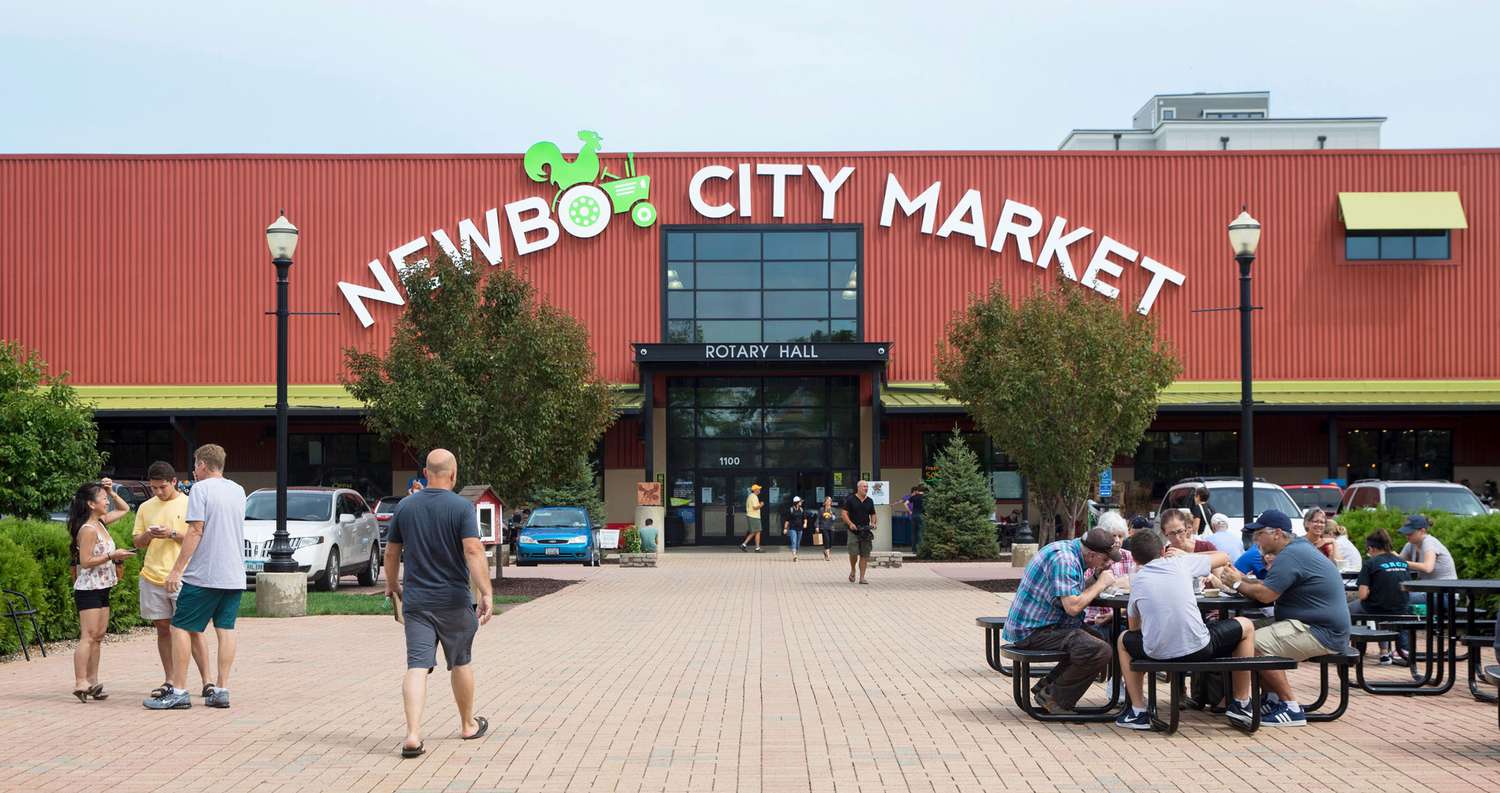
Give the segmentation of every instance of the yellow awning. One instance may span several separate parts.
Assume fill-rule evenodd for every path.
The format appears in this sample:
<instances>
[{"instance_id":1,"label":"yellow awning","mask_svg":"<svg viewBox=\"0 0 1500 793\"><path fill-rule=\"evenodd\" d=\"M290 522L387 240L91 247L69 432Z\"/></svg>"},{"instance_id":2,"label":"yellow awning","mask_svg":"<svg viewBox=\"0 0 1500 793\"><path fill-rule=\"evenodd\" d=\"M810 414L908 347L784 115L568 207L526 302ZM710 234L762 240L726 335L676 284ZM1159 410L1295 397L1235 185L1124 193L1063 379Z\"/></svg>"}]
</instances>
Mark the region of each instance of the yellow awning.
<instances>
[{"instance_id":1,"label":"yellow awning","mask_svg":"<svg viewBox=\"0 0 1500 793\"><path fill-rule=\"evenodd\" d=\"M1341 216L1348 231L1408 230L1448 230L1469 228L1458 192L1340 192L1338 196Z\"/></svg>"}]
</instances>

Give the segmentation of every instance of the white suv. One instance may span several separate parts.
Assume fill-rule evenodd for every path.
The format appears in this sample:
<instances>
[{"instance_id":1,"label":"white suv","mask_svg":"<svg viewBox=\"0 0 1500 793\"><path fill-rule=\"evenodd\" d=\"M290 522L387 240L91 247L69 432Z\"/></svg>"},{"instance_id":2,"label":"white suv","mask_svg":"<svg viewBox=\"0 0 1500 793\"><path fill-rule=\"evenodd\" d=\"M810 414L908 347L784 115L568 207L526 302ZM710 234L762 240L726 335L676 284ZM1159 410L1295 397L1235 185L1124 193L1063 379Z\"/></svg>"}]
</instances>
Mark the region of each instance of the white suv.
<instances>
[{"instance_id":1,"label":"white suv","mask_svg":"<svg viewBox=\"0 0 1500 793\"><path fill-rule=\"evenodd\" d=\"M1194 493L1200 487L1206 487L1210 493L1209 503L1215 512L1222 513L1228 519L1231 530L1240 532L1244 526L1243 479L1228 477L1198 477L1179 481L1170 488L1162 499L1159 512L1170 508L1189 509L1194 503ZM1256 514L1272 508L1280 510L1291 519L1294 535L1301 536L1305 534L1301 512L1288 493L1278 485L1257 479L1253 482Z\"/></svg>"},{"instance_id":2,"label":"white suv","mask_svg":"<svg viewBox=\"0 0 1500 793\"><path fill-rule=\"evenodd\" d=\"M287 503L287 530L297 565L317 588L327 591L337 590L342 575L357 575L361 586L372 586L378 581L381 565L379 532L374 514L357 492L349 489L299 487L289 488ZM253 584L255 576L263 570L269 558L276 522L276 489L260 489L251 494L246 501L245 542L244 549L247 583Z\"/></svg>"},{"instance_id":3,"label":"white suv","mask_svg":"<svg viewBox=\"0 0 1500 793\"><path fill-rule=\"evenodd\" d=\"M1340 512L1375 508L1383 506L1409 513L1430 509L1443 511L1462 516L1482 515L1490 512L1473 492L1463 485L1451 482L1431 480L1385 480L1365 479L1352 482L1344 493L1340 508Z\"/></svg>"}]
</instances>

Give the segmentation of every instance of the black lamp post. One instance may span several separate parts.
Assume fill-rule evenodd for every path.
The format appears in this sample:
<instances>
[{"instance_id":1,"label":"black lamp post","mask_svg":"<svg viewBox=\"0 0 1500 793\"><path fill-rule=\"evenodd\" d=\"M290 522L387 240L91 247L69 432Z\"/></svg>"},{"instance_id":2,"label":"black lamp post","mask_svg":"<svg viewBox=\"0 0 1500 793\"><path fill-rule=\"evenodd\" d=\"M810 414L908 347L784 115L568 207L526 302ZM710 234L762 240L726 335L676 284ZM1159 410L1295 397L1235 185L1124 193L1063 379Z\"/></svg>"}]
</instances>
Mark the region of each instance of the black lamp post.
<instances>
[{"instance_id":1,"label":"black lamp post","mask_svg":"<svg viewBox=\"0 0 1500 793\"><path fill-rule=\"evenodd\" d=\"M289 271L293 262L292 258L298 239L298 229L281 214L266 230L266 239L277 274L277 384L276 413L276 525L269 557L264 569L271 573L298 573L298 567L293 558L287 527L288 452L288 405L287 398L288 376L288 301Z\"/></svg>"},{"instance_id":2,"label":"black lamp post","mask_svg":"<svg viewBox=\"0 0 1500 793\"><path fill-rule=\"evenodd\" d=\"M1241 416L1240 449L1240 464L1242 477L1244 513L1247 524L1257 514L1254 508L1252 360L1251 331L1251 314L1254 309L1251 297L1251 269L1261 234L1261 224L1243 210L1228 226L1228 235L1239 269L1240 302Z\"/></svg>"}]
</instances>

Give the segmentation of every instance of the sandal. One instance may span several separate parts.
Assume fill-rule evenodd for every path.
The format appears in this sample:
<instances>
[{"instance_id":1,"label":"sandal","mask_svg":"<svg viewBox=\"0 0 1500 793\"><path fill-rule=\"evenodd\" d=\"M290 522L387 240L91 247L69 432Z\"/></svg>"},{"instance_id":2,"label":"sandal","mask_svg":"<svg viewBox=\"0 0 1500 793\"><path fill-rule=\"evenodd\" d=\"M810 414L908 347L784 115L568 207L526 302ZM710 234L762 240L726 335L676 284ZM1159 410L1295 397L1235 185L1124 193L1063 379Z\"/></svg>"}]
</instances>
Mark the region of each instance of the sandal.
<instances>
[{"instance_id":1,"label":"sandal","mask_svg":"<svg viewBox=\"0 0 1500 793\"><path fill-rule=\"evenodd\" d=\"M89 690L87 689L74 689L72 693L80 702L86 704L88 700Z\"/></svg>"},{"instance_id":2,"label":"sandal","mask_svg":"<svg viewBox=\"0 0 1500 793\"><path fill-rule=\"evenodd\" d=\"M403 744L401 748L401 756L407 759L419 757L425 753L425 742L421 742L417 747L407 747Z\"/></svg>"},{"instance_id":3,"label":"sandal","mask_svg":"<svg viewBox=\"0 0 1500 793\"><path fill-rule=\"evenodd\" d=\"M860 580L858 583L861 585L868 585L868 581L866 580Z\"/></svg>"},{"instance_id":4,"label":"sandal","mask_svg":"<svg viewBox=\"0 0 1500 793\"><path fill-rule=\"evenodd\" d=\"M856 581L855 574L851 572L848 579L850 583L854 583Z\"/></svg>"},{"instance_id":5,"label":"sandal","mask_svg":"<svg viewBox=\"0 0 1500 793\"><path fill-rule=\"evenodd\" d=\"M203 687L201 696L206 700L217 686L213 683L205 682Z\"/></svg>"},{"instance_id":6,"label":"sandal","mask_svg":"<svg viewBox=\"0 0 1500 793\"><path fill-rule=\"evenodd\" d=\"M464 740L476 740L484 737L487 732L489 724L486 718L481 716L476 716L475 719L478 725L478 729L475 734L467 736L460 736Z\"/></svg>"},{"instance_id":7,"label":"sandal","mask_svg":"<svg viewBox=\"0 0 1500 793\"><path fill-rule=\"evenodd\" d=\"M164 681L162 685L152 690L149 694L149 698L154 699L158 699L173 691L173 686L168 682Z\"/></svg>"},{"instance_id":8,"label":"sandal","mask_svg":"<svg viewBox=\"0 0 1500 793\"><path fill-rule=\"evenodd\" d=\"M110 696L106 693L102 684L96 684L89 688L87 692L89 696L96 700L106 700Z\"/></svg>"}]
</instances>

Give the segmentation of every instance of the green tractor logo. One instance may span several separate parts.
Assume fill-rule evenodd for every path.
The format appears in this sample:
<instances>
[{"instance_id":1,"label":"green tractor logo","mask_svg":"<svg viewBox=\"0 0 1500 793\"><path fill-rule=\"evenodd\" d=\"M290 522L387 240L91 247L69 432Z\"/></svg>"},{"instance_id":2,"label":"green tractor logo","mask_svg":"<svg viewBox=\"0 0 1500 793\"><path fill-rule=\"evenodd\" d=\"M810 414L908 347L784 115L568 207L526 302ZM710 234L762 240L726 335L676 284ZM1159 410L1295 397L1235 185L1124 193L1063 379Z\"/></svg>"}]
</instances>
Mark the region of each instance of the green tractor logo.
<instances>
[{"instance_id":1,"label":"green tractor logo","mask_svg":"<svg viewBox=\"0 0 1500 793\"><path fill-rule=\"evenodd\" d=\"M555 143L548 141L537 142L526 151L523 162L526 173L533 181L554 184L558 190L551 206L563 228L577 238L591 238L602 232L613 214L628 213L636 226L644 228L654 225L658 212L649 199L650 177L634 173L633 153L627 153L624 178L604 168L598 153L602 140L598 133L581 129L577 134L582 144L575 158L570 163ZM597 183L602 173L604 181Z\"/></svg>"}]
</instances>

